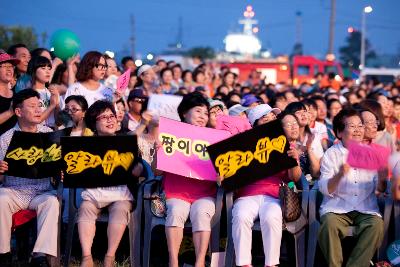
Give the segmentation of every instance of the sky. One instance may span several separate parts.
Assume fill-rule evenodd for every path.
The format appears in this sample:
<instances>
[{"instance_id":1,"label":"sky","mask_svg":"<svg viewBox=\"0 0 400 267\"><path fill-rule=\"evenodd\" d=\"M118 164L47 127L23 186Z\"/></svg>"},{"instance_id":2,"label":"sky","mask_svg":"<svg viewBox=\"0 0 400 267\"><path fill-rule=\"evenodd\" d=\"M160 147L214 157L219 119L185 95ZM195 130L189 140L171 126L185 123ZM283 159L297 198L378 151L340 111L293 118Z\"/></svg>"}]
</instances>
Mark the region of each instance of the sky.
<instances>
[{"instance_id":1,"label":"sky","mask_svg":"<svg viewBox=\"0 0 400 267\"><path fill-rule=\"evenodd\" d=\"M97 50L103 52L107 50L116 51L126 50L130 48L131 27L130 18L132 14L135 22L136 53L140 56L163 51L169 44L177 42L179 18L182 17L182 39L184 47L188 48L196 46L210 46L217 50L222 50L224 46L223 40L227 33L241 29L237 22L242 16L245 7L249 4L253 6L260 31L258 35L264 48L270 49L274 55L290 53L296 40L296 11L302 12L302 25L301 38L305 54L310 54L322 57L326 54L328 47L328 31L331 0L256 0L252 1L224 0L118 0L111 1L97 0L66 0L62 1L46 0L0 0L0 24L31 26L39 33L46 32L50 38L52 33L61 28L66 28L77 34L81 42L81 53L91 50ZM336 16L334 46L335 54L345 42L348 27L360 28L362 11L365 6L371 5L374 11L367 15L367 37L378 54L391 54L400 53L400 0L336 0ZM49 47L49 40L44 46Z\"/></svg>"}]
</instances>

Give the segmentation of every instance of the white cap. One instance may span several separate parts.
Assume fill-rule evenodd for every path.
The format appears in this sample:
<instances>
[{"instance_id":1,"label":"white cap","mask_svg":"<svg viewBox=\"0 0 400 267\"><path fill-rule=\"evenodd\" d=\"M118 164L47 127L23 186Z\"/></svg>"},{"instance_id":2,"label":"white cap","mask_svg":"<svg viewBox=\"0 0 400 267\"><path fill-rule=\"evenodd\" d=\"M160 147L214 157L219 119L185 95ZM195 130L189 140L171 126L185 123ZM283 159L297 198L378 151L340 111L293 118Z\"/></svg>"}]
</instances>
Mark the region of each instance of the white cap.
<instances>
[{"instance_id":1,"label":"white cap","mask_svg":"<svg viewBox=\"0 0 400 267\"><path fill-rule=\"evenodd\" d=\"M238 116L243 112L244 112L250 108L246 107L245 107L239 104L236 104L234 105L228 109L230 117L231 116Z\"/></svg>"},{"instance_id":2,"label":"white cap","mask_svg":"<svg viewBox=\"0 0 400 267\"><path fill-rule=\"evenodd\" d=\"M259 119L265 115L270 114L268 113L272 112L276 115L282 112L281 111L281 110L277 108L272 108L267 104L261 104L257 106L256 106L248 111L248 118L252 126L254 125L255 121Z\"/></svg>"},{"instance_id":3,"label":"white cap","mask_svg":"<svg viewBox=\"0 0 400 267\"><path fill-rule=\"evenodd\" d=\"M144 65L143 65L138 69L137 76L140 77L141 75L142 74L153 67L149 66L151 65L146 64Z\"/></svg>"}]
</instances>

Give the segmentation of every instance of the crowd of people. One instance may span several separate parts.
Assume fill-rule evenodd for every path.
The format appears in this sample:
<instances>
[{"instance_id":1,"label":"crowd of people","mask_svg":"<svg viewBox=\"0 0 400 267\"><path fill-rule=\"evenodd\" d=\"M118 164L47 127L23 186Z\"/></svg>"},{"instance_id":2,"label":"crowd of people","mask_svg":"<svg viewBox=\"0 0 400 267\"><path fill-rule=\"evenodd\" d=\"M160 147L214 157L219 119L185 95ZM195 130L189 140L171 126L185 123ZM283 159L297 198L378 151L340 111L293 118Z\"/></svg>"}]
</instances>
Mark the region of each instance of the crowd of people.
<instances>
[{"instance_id":1,"label":"crowd of people","mask_svg":"<svg viewBox=\"0 0 400 267\"><path fill-rule=\"evenodd\" d=\"M238 75L225 66L212 62L201 63L193 69L184 69L176 62L160 59L153 65L143 65L137 68L132 57L124 57L119 65L113 58L97 51L87 52L82 58L75 56L64 62L43 47L30 51L24 44L16 44L0 52L0 187L0 266L11 266L11 255L10 251L12 214L27 208L37 212L37 238L32 254L31 266L48 266L48 256L57 257L57 218L60 204L50 178L31 179L7 175L8 165L5 156L15 130L36 133L72 127L71 136L93 136L136 135L141 158L152 167L155 174L163 177L163 187L166 197L166 219L165 228L170 267L179 267L178 257L185 223L190 217L197 267L204 266L211 232L211 220L214 215L217 187L217 182L192 179L172 173L162 172L156 169L156 152L159 147L157 116L146 108L152 94L178 95L184 97L176 110L182 122L197 126L215 128L219 115L237 116L247 119L252 128L276 120L280 120L290 147L288 155L297 161L297 166L249 184L236 191L232 215L232 236L234 244L236 266L251 266L252 227L256 218L260 220L266 267L279 265L283 221L281 204L279 200L279 186L282 181L298 181L303 174L311 184L317 182L324 199L320 209L321 227L318 238L322 252L329 266L343 266L341 243L349 226L355 226L356 243L345 266L368 266L383 237L383 221L377 205L377 196L388 192L387 183L391 179L393 199L400 199L400 163L398 155L400 148L400 79L392 83L383 84L374 79L357 83L349 77L337 82L333 73L318 73L312 83L305 82L296 87L286 83L267 84L261 74L254 70L246 81L239 81ZM82 192L78 215L78 229L82 252L81 266L93 266L92 247L96 229L95 222L102 208L108 208L109 218L107 231L108 248L104 258L104 266L114 266L115 254L128 222L135 193L123 186L87 189ZM351 141L371 146L380 145L391 151L391 164L378 170L368 170L351 167L347 163L348 145ZM117 90L117 78L129 68L131 72L128 87L122 92ZM132 171L132 180L142 175L143 164L139 162Z\"/></svg>"}]
</instances>

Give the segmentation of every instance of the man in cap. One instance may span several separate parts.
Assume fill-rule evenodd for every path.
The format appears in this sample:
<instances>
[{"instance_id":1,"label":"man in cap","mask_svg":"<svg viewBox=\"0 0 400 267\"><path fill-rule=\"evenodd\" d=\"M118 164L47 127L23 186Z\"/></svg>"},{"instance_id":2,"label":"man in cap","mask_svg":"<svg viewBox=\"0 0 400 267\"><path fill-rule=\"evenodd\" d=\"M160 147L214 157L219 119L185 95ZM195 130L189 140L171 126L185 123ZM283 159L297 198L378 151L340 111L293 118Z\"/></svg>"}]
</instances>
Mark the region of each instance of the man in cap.
<instances>
[{"instance_id":1,"label":"man in cap","mask_svg":"<svg viewBox=\"0 0 400 267\"><path fill-rule=\"evenodd\" d=\"M150 96L157 88L155 87L158 87L157 82L157 76L153 68L149 65L146 64L141 66L138 70L137 74L139 87L136 88L142 90L144 95L146 96Z\"/></svg>"},{"instance_id":2,"label":"man in cap","mask_svg":"<svg viewBox=\"0 0 400 267\"><path fill-rule=\"evenodd\" d=\"M130 92L130 93L127 100L128 106L129 108L127 113L126 113L122 122L122 128L129 129L130 131L134 131L139 125L141 121L141 114L143 110L143 106L144 104L148 99L148 98L141 89L135 89Z\"/></svg>"}]
</instances>

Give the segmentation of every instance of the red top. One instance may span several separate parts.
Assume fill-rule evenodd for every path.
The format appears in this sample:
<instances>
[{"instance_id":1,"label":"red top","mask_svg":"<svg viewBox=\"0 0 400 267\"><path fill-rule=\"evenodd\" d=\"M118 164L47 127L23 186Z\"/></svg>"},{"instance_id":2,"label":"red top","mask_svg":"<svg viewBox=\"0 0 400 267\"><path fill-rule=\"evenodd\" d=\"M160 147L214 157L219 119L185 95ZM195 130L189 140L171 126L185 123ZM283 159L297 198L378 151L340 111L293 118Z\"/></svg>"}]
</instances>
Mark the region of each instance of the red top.
<instances>
[{"instance_id":1,"label":"red top","mask_svg":"<svg viewBox=\"0 0 400 267\"><path fill-rule=\"evenodd\" d=\"M192 203L200 198L209 197L216 197L217 187L216 182L212 181L203 180L199 180L165 172L163 183L164 190L166 194L166 199L175 198L180 199Z\"/></svg>"},{"instance_id":2,"label":"red top","mask_svg":"<svg viewBox=\"0 0 400 267\"><path fill-rule=\"evenodd\" d=\"M272 176L261 179L250 184L242 188L237 191L237 197L241 197L259 195L265 195L270 196L275 198L279 198L279 187L281 182L283 181L287 181L288 179L288 174L287 170L286 170Z\"/></svg>"}]
</instances>

